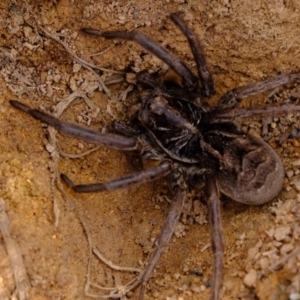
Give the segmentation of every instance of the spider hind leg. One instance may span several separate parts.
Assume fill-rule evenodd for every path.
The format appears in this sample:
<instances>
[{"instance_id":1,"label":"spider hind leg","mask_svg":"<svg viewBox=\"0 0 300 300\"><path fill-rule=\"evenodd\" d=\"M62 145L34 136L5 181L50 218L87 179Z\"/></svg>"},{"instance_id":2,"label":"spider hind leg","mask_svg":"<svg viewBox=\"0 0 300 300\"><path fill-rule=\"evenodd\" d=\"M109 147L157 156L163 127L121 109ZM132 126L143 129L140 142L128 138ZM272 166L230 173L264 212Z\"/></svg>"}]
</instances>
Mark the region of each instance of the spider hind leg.
<instances>
[{"instance_id":1,"label":"spider hind leg","mask_svg":"<svg viewBox=\"0 0 300 300\"><path fill-rule=\"evenodd\" d=\"M61 174L61 178L69 188L71 188L74 192L85 193L106 191L110 191L129 186L134 184L143 183L155 180L161 177L168 175L172 169L172 165L168 161L164 161L159 165L153 168L148 169L121 177L113 180L101 183L89 184L82 184L78 185L74 184L72 180L65 174Z\"/></svg>"}]
</instances>

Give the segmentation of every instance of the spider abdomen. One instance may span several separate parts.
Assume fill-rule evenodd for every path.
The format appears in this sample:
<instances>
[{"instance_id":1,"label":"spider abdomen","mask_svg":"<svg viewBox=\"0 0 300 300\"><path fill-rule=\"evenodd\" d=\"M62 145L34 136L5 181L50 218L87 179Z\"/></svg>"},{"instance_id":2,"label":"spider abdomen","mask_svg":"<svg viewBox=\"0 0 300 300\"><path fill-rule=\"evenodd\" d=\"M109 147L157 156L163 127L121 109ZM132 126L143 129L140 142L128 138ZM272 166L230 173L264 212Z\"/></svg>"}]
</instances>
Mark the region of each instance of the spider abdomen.
<instances>
[{"instance_id":1,"label":"spider abdomen","mask_svg":"<svg viewBox=\"0 0 300 300\"><path fill-rule=\"evenodd\" d=\"M205 165L214 163L213 170L217 178L221 192L237 202L253 205L258 205L271 201L281 190L283 185L284 173L283 164L273 148L272 148L260 138L240 132L231 133L219 131L212 131L203 135L204 142L212 149L206 154L207 158L203 160L203 164Z\"/></svg>"}]
</instances>

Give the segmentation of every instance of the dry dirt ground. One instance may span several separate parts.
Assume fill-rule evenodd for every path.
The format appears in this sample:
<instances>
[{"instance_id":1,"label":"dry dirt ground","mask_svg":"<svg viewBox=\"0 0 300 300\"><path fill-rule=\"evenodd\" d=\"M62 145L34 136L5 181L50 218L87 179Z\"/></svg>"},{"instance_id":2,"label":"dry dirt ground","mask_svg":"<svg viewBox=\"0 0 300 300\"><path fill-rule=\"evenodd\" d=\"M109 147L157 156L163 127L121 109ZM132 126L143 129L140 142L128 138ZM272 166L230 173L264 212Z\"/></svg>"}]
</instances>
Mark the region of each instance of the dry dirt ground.
<instances>
[{"instance_id":1,"label":"dry dirt ground","mask_svg":"<svg viewBox=\"0 0 300 300\"><path fill-rule=\"evenodd\" d=\"M201 39L209 65L216 83L217 93L210 103L232 88L279 74L300 71L300 4L299 0L207 1L203 0L135 1L74 1L69 0L45 1L14 1L3 0L0 5L0 94L0 188L0 299L86 299L114 292L100 289L100 285L120 292L135 275L127 271L114 270L106 265L91 251L92 246L117 266L139 268L153 249L154 242L168 209L168 187L166 182L150 183L109 193L93 194L75 194L65 188L57 177L63 171L78 183L97 182L112 179L140 168L139 161L122 153L101 149L86 155L79 155L95 147L86 143L62 137L9 105L8 99L16 99L29 105L58 115L66 108L61 118L105 131L114 119L127 120L131 112L130 107L138 101L138 88L133 84L135 72L145 69L155 72L165 68L164 64L132 42L104 40L85 36L78 31L83 27L93 27L105 30L130 30L136 27L146 32L196 69L185 38L167 17L171 12L184 11L186 22ZM283 161L286 173L283 190L273 202L259 207L249 207L224 199L222 206L223 231L226 244L223 283L220 299L300 299L300 145L299 136L292 139L284 139L284 133L299 130L299 115L288 115L278 118L243 120L243 130L262 135L275 149ZM208 299L211 292L209 286L212 258L205 206L200 194L190 191L187 206L167 252L162 257L148 285L146 299ZM262 106L266 103L299 103L300 87L295 83L245 101L246 106ZM79 58L105 69L88 68ZM126 295L121 299L136 299L136 289Z\"/></svg>"}]
</instances>

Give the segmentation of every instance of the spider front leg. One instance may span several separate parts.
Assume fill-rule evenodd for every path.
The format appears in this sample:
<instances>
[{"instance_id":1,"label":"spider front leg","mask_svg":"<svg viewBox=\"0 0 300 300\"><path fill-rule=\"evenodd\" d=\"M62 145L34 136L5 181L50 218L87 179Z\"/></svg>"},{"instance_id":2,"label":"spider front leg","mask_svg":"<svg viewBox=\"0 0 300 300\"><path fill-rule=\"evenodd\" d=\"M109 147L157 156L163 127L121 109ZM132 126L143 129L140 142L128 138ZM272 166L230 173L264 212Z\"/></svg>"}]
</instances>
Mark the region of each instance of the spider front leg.
<instances>
[{"instance_id":1,"label":"spider front leg","mask_svg":"<svg viewBox=\"0 0 300 300\"><path fill-rule=\"evenodd\" d=\"M206 62L201 45L193 31L187 27L180 17L181 13L175 13L171 15L171 19L179 28L186 37L188 41L197 65L198 75L202 85L202 92L203 96L208 97L212 97L215 93L215 87L213 79Z\"/></svg>"},{"instance_id":2,"label":"spider front leg","mask_svg":"<svg viewBox=\"0 0 300 300\"><path fill-rule=\"evenodd\" d=\"M213 270L212 287L212 293L211 300L219 300L219 294L221 286L223 265L223 242L221 221L220 204L220 195L218 187L216 180L212 174L205 174L206 184L206 198L208 209L209 221L211 228L211 233L212 247L214 254Z\"/></svg>"},{"instance_id":3,"label":"spider front leg","mask_svg":"<svg viewBox=\"0 0 300 300\"><path fill-rule=\"evenodd\" d=\"M145 49L159 58L163 61L172 69L179 75L183 78L183 82L186 87L192 89L196 86L197 82L197 78L185 63L182 62L170 52L168 51L153 40L148 36L142 32L136 31L129 31L131 32L123 31L111 31L107 32L94 29L90 28L84 28L80 30L87 34L95 35L109 39L116 39L116 38L134 41Z\"/></svg>"},{"instance_id":4,"label":"spider front leg","mask_svg":"<svg viewBox=\"0 0 300 300\"><path fill-rule=\"evenodd\" d=\"M223 109L234 108L241 100L275 88L289 83L294 81L300 78L300 73L295 73L291 74L285 74L274 77L261 81L246 85L232 90L223 95L219 101L217 107L219 109Z\"/></svg>"},{"instance_id":5,"label":"spider front leg","mask_svg":"<svg viewBox=\"0 0 300 300\"><path fill-rule=\"evenodd\" d=\"M113 149L124 151L134 151L140 149L136 138L126 137L120 135L109 133L102 133L98 131L83 127L76 124L71 123L62 121L48 114L36 109L32 109L26 105L18 101L14 100L10 100L10 104L14 107L30 115L34 118L57 129L61 133L71 137L85 141L91 143Z\"/></svg>"}]
</instances>

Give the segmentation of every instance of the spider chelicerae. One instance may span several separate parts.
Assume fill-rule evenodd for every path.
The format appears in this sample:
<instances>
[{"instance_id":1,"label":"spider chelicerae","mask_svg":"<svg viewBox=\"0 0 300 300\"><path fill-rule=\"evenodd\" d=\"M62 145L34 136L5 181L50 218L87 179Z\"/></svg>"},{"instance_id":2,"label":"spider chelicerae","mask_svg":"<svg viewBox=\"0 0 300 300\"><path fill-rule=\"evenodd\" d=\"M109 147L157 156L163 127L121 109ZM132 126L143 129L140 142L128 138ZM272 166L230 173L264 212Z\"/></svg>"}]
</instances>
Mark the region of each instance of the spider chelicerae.
<instances>
[{"instance_id":1,"label":"spider chelicerae","mask_svg":"<svg viewBox=\"0 0 300 300\"><path fill-rule=\"evenodd\" d=\"M136 281L140 286L139 300L143 299L147 283L158 260L169 243L185 203L187 190L191 182L200 181L205 183L205 192L211 230L212 247L214 255L211 299L219 299L222 274L223 246L220 212L220 193L238 202L253 205L263 204L271 200L281 191L284 177L284 170L281 160L273 149L260 138L241 132L234 122L234 118L242 118L258 115L272 115L299 112L300 106L288 104L277 107L254 108L250 109L237 108L237 104L243 99L288 83L300 78L300 73L281 75L231 90L223 96L215 107L210 108L203 104L203 100L215 94L214 82L206 62L201 46L194 33L186 26L181 17L181 13L175 13L169 16L187 38L197 66L198 76L194 74L188 66L142 32L136 31L127 32L123 31L104 32L88 28L81 29L84 33L111 39L117 38L134 41L166 63L181 78L181 82L170 81L167 77L158 79L144 71L137 74L137 83L143 86L147 92L141 96L139 109L135 115L130 126L115 122L111 133L103 133L60 120L39 110L33 109L15 100L9 101L12 105L44 123L54 127L62 134L112 149L123 151L132 151L138 153L142 159L151 159L159 162L156 166L106 182L93 184L74 184L68 176L61 173L61 179L76 192L90 192L109 191L138 183L149 182L168 175L170 179L170 186L173 194L169 212L156 243L156 248L149 259L144 271Z\"/></svg>"}]
</instances>

